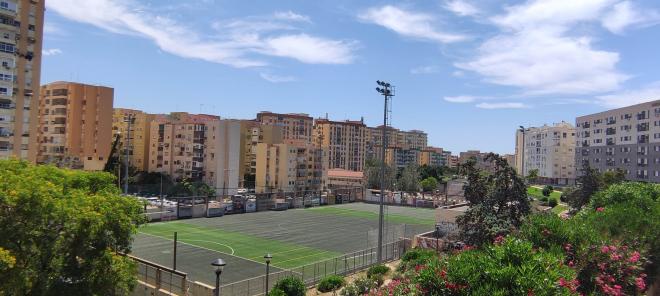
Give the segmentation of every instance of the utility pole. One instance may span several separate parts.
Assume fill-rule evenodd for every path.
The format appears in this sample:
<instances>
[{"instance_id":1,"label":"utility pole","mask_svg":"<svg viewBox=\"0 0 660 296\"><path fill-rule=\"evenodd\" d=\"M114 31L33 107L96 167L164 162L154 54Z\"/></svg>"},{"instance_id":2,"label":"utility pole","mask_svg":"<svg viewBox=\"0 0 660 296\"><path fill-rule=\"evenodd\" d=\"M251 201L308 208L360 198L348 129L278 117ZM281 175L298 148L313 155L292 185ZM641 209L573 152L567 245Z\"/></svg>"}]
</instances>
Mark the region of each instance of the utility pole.
<instances>
[{"instance_id":1,"label":"utility pole","mask_svg":"<svg viewBox=\"0 0 660 296\"><path fill-rule=\"evenodd\" d=\"M381 176L380 192L379 215L378 243L377 250L377 262L382 263L383 230L384 222L384 206L385 184L385 158L386 148L388 144L387 141L387 132L389 109L390 98L394 96L394 86L393 86L386 82L378 80L377 83L380 86L375 89L384 97L384 119L382 129L381 165L380 172Z\"/></svg>"},{"instance_id":2,"label":"utility pole","mask_svg":"<svg viewBox=\"0 0 660 296\"><path fill-rule=\"evenodd\" d=\"M128 195L129 171L130 162L129 155L129 151L131 131L131 127L133 119L133 114L128 114L127 123L127 133L125 151L125 165L124 172L125 170L124 183L124 194Z\"/></svg>"},{"instance_id":3,"label":"utility pole","mask_svg":"<svg viewBox=\"0 0 660 296\"><path fill-rule=\"evenodd\" d=\"M525 126L520 126L520 130L522 134L522 148L521 167L521 174L524 179L526 177L525 170L525 145L526 147L525 139L525 135L526 129L523 127Z\"/></svg>"}]
</instances>

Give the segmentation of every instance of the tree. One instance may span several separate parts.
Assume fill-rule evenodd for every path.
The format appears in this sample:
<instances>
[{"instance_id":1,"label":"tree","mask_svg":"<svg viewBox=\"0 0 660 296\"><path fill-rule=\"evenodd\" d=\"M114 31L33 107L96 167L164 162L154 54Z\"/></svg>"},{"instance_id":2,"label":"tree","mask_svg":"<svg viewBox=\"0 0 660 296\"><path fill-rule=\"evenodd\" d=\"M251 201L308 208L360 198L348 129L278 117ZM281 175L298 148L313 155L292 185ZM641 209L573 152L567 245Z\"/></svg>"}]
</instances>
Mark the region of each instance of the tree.
<instances>
[{"instance_id":1,"label":"tree","mask_svg":"<svg viewBox=\"0 0 660 296\"><path fill-rule=\"evenodd\" d=\"M366 161L364 170L367 184L367 188L376 189L380 189L381 183L381 162L371 159ZM390 166L386 164L385 167L385 183L386 189L393 189L392 187L395 182L396 178L396 173L395 169Z\"/></svg>"},{"instance_id":2,"label":"tree","mask_svg":"<svg viewBox=\"0 0 660 296\"><path fill-rule=\"evenodd\" d=\"M552 186L548 185L547 185L543 187L542 192L543 196L548 197L550 196L554 189Z\"/></svg>"},{"instance_id":3,"label":"tree","mask_svg":"<svg viewBox=\"0 0 660 296\"><path fill-rule=\"evenodd\" d=\"M438 181L436 178L432 177L427 177L427 178L421 181L420 184L425 192L430 192L436 190L438 186Z\"/></svg>"},{"instance_id":4,"label":"tree","mask_svg":"<svg viewBox=\"0 0 660 296\"><path fill-rule=\"evenodd\" d=\"M23 161L13 160L0 160L0 244L0 269L0 290L8 295L129 295L136 284L136 266L132 260L119 254L130 252L132 237L138 226L146 221L141 203L133 198L121 196L113 175L101 172L83 172L57 168L53 166L35 166Z\"/></svg>"},{"instance_id":5,"label":"tree","mask_svg":"<svg viewBox=\"0 0 660 296\"><path fill-rule=\"evenodd\" d=\"M529 183L533 183L539 176L539 170L537 169L533 169L529 171L527 176L526 177Z\"/></svg>"},{"instance_id":6,"label":"tree","mask_svg":"<svg viewBox=\"0 0 660 296\"><path fill-rule=\"evenodd\" d=\"M602 188L602 176L594 169L590 167L589 163L585 161L581 169L581 174L578 178L578 187L567 194L568 203L572 207L574 211L579 211L584 206L588 204L592 196Z\"/></svg>"},{"instance_id":7,"label":"tree","mask_svg":"<svg viewBox=\"0 0 660 296\"><path fill-rule=\"evenodd\" d=\"M463 174L467 176L468 183L464 187L465 195L470 207L465 213L457 218L457 222L462 237L468 244L481 245L492 241L496 236L508 233L511 229L520 225L524 216L530 213L530 205L527 195L525 182L519 177L514 169L508 165L505 159L496 154L491 153L486 157L486 161L494 162L494 172L490 174L485 174L475 167L475 161L467 161L461 168Z\"/></svg>"},{"instance_id":8,"label":"tree","mask_svg":"<svg viewBox=\"0 0 660 296\"><path fill-rule=\"evenodd\" d=\"M607 171L602 174L602 178L601 178L603 189L606 189L612 185L621 183L625 181L625 177L626 173L622 169L618 168L615 170L611 171Z\"/></svg>"},{"instance_id":9,"label":"tree","mask_svg":"<svg viewBox=\"0 0 660 296\"><path fill-rule=\"evenodd\" d=\"M409 165L402 169L397 182L397 186L399 190L406 192L415 192L413 193L419 192L420 186L420 179L417 165Z\"/></svg>"}]
</instances>

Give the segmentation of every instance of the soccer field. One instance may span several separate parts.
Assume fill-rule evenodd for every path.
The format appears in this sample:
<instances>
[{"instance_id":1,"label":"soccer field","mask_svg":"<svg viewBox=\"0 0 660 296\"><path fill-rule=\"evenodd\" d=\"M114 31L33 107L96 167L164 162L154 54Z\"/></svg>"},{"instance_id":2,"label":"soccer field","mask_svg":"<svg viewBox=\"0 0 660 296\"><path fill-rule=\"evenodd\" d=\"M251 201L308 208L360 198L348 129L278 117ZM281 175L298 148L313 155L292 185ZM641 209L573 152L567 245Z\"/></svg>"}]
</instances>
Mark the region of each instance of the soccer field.
<instances>
[{"instance_id":1,"label":"soccer field","mask_svg":"<svg viewBox=\"0 0 660 296\"><path fill-rule=\"evenodd\" d=\"M173 258L173 233L177 232L178 238L177 269L187 273L192 280L211 283L215 280L210 262L217 258L223 258L227 263L222 279L223 284L234 282L258 276L264 273L263 257L265 253L272 253L272 271L294 268L375 246L378 221L378 205L354 203L349 204L273 212L262 212L211 218L203 218L168 222L152 223L141 227L133 245L133 255L166 266L172 266ZM432 230L434 223L434 211L427 209L387 207L385 241L392 241L404 235L408 237L420 232Z\"/></svg>"}]
</instances>

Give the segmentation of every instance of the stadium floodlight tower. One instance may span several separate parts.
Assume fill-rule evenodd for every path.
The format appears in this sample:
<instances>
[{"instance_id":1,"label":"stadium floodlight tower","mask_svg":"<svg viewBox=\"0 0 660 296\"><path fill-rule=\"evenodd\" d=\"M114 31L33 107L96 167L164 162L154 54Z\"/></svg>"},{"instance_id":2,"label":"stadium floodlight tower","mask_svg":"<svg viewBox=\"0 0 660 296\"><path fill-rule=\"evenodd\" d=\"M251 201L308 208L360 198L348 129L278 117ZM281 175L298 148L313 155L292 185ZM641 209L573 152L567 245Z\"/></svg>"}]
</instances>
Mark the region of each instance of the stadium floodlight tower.
<instances>
[{"instance_id":1,"label":"stadium floodlight tower","mask_svg":"<svg viewBox=\"0 0 660 296\"><path fill-rule=\"evenodd\" d=\"M391 111L390 105L391 99L395 94L394 87L388 82L377 80L378 87L375 87L378 93L384 96L384 119L382 128L381 149L380 188L379 217L378 242L377 251L377 262L382 263L383 234L384 220L384 214L383 210L384 206L385 184L385 156L387 145L387 128L389 124L389 114Z\"/></svg>"}]
</instances>

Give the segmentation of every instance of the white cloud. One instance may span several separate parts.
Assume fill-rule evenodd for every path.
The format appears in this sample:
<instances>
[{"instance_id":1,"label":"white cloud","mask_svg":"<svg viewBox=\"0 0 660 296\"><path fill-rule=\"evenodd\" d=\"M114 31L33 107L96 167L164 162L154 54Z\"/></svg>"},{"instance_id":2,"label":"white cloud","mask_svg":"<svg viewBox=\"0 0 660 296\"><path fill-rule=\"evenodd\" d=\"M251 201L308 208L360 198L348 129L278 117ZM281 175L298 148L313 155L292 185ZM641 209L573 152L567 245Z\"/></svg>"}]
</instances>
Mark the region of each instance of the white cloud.
<instances>
[{"instance_id":1,"label":"white cloud","mask_svg":"<svg viewBox=\"0 0 660 296\"><path fill-rule=\"evenodd\" d=\"M478 14L481 12L475 6L463 0L450 0L445 3L444 8L460 16L473 16Z\"/></svg>"},{"instance_id":2,"label":"white cloud","mask_svg":"<svg viewBox=\"0 0 660 296\"><path fill-rule=\"evenodd\" d=\"M422 66L411 69L410 72L412 74L430 74L437 73L438 71L438 67L434 66Z\"/></svg>"},{"instance_id":3,"label":"white cloud","mask_svg":"<svg viewBox=\"0 0 660 296\"><path fill-rule=\"evenodd\" d=\"M433 24L437 21L431 14L409 11L393 6L388 5L377 8L371 8L357 17L363 21L373 23L382 26L403 36L412 38L444 43L449 43L463 41L468 37L460 34L447 33L442 31Z\"/></svg>"},{"instance_id":4,"label":"white cloud","mask_svg":"<svg viewBox=\"0 0 660 296\"><path fill-rule=\"evenodd\" d=\"M460 69L473 71L483 76L485 81L496 84L522 88L526 94L582 94L603 93L619 89L621 84L630 77L616 69L620 57L617 52L600 50L593 45L593 37L586 35L576 35L573 29L580 24L599 23L606 11L621 0L586 0L574 1L552 0L532 0L506 9L506 13L491 18L492 23L498 27L501 32L480 45L475 56L467 61L454 64Z\"/></svg>"},{"instance_id":5,"label":"white cloud","mask_svg":"<svg viewBox=\"0 0 660 296\"><path fill-rule=\"evenodd\" d=\"M306 34L298 34L296 35L284 35L264 40L264 46L259 51L265 54L276 56L293 58L305 63L316 64L350 64L354 59L352 52L355 47L355 43L342 41L331 40L310 36Z\"/></svg>"},{"instance_id":6,"label":"white cloud","mask_svg":"<svg viewBox=\"0 0 660 296\"><path fill-rule=\"evenodd\" d=\"M282 12L277 12L273 15L276 19L293 21L310 23L311 19L307 16L298 14L291 11L286 11Z\"/></svg>"},{"instance_id":7,"label":"white cloud","mask_svg":"<svg viewBox=\"0 0 660 296\"><path fill-rule=\"evenodd\" d=\"M292 58L307 63L338 64L344 64L353 60L354 42L340 41L305 35L307 41L314 41L329 47L323 50L309 51L310 45L303 42L296 44L304 47L284 53L279 50L286 45L279 43L273 46L272 41L285 40L300 41L300 34L283 34L266 37L261 35L265 29L255 27L249 28L247 23L241 28L238 23L234 29L226 28L224 34L219 39L199 34L200 30L194 30L181 23L167 17L151 13L132 0L50 0L46 2L48 8L69 19L80 22L90 24L114 33L124 34L142 37L152 40L162 51L185 58L199 59L211 62L224 64L236 67L251 67L268 65L263 56L275 56ZM299 15L287 14L290 19ZM280 30L283 28L271 28L270 31ZM334 54L326 55L326 50Z\"/></svg>"},{"instance_id":8,"label":"white cloud","mask_svg":"<svg viewBox=\"0 0 660 296\"><path fill-rule=\"evenodd\" d=\"M627 106L650 101L655 100L660 100L660 81L656 81L639 89L623 91L606 95L596 97L597 102L607 107L615 108Z\"/></svg>"},{"instance_id":9,"label":"white cloud","mask_svg":"<svg viewBox=\"0 0 660 296\"><path fill-rule=\"evenodd\" d=\"M267 73L260 73L260 77L270 82L275 83L292 82L297 80L295 77L291 76L283 76L275 75Z\"/></svg>"},{"instance_id":10,"label":"white cloud","mask_svg":"<svg viewBox=\"0 0 660 296\"><path fill-rule=\"evenodd\" d=\"M455 64L459 68L472 71L482 75L487 82L502 85L521 87L531 94L582 94L604 92L617 89L628 77L615 69L619 59L619 53L597 50L593 49L589 38L564 36L552 30L543 29L521 31L514 34L506 34L495 37L485 42L479 47L477 56L471 61Z\"/></svg>"},{"instance_id":11,"label":"white cloud","mask_svg":"<svg viewBox=\"0 0 660 296\"><path fill-rule=\"evenodd\" d=\"M473 102L478 99L478 97L472 96L445 96L444 99L446 101L454 103L468 103Z\"/></svg>"},{"instance_id":12,"label":"white cloud","mask_svg":"<svg viewBox=\"0 0 660 296\"><path fill-rule=\"evenodd\" d=\"M624 1L616 4L610 11L605 14L602 20L602 25L610 31L617 34L621 34L627 28L633 26L646 26L656 24L660 21L660 13L654 10L649 10L643 11L634 7L632 2L628 1Z\"/></svg>"},{"instance_id":13,"label":"white cloud","mask_svg":"<svg viewBox=\"0 0 660 296\"><path fill-rule=\"evenodd\" d=\"M52 56L62 54L62 50L61 50L57 48L54 48L50 49L43 49L42 51L42 55L47 56Z\"/></svg>"},{"instance_id":14,"label":"white cloud","mask_svg":"<svg viewBox=\"0 0 660 296\"><path fill-rule=\"evenodd\" d=\"M480 103L476 105L477 108L486 109L521 109L528 108L530 107L522 103L514 102L504 102L502 103Z\"/></svg>"}]
</instances>

